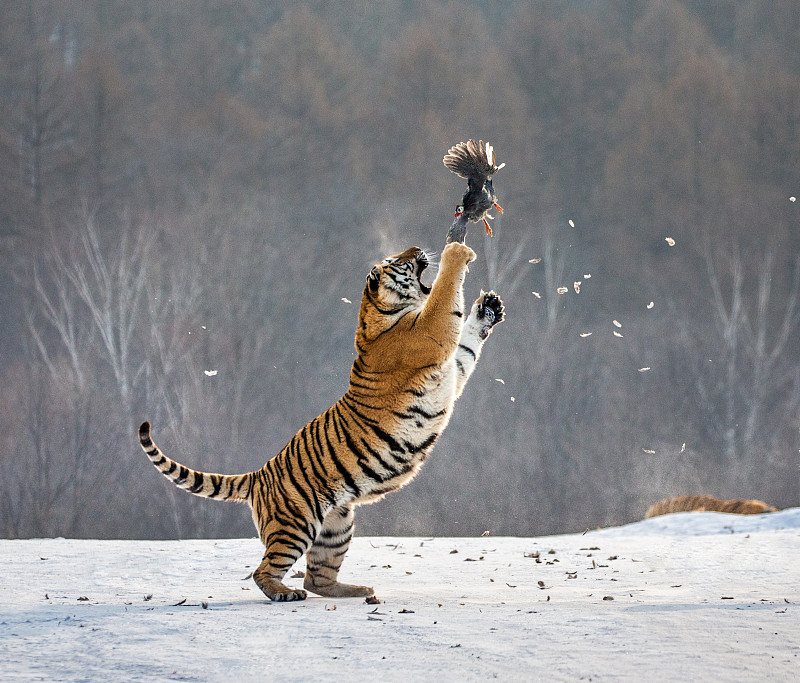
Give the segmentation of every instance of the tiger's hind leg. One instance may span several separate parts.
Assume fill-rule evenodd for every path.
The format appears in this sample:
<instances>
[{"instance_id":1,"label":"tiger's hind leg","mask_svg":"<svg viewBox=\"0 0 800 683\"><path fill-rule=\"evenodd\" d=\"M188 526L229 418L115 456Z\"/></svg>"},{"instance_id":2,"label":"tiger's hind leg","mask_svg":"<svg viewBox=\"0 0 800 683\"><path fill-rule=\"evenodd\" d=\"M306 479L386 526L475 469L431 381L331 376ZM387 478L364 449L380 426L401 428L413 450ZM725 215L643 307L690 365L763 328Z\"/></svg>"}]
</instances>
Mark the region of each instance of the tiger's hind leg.
<instances>
[{"instance_id":1,"label":"tiger's hind leg","mask_svg":"<svg viewBox=\"0 0 800 683\"><path fill-rule=\"evenodd\" d=\"M354 511L352 506L341 506L332 510L324 519L322 529L307 552L307 570L303 588L325 597L366 597L374 595L373 588L364 586L339 583L337 579L339 570L352 538L354 523Z\"/></svg>"},{"instance_id":2,"label":"tiger's hind leg","mask_svg":"<svg viewBox=\"0 0 800 683\"><path fill-rule=\"evenodd\" d=\"M293 601L306 599L307 595L306 590L289 588L283 584L282 580L286 573L308 548L313 540L300 530L289 531L275 523L275 529L268 534L265 539L266 551L260 565L253 573L253 579L265 595L272 601Z\"/></svg>"}]
</instances>

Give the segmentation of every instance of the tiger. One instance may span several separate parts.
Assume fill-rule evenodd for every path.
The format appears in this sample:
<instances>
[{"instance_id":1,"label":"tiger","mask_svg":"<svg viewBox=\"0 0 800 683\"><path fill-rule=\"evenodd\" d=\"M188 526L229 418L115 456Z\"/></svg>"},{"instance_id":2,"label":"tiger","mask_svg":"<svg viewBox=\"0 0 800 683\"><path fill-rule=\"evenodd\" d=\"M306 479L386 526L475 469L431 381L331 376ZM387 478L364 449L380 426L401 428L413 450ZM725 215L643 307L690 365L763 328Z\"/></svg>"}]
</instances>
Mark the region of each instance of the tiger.
<instances>
[{"instance_id":1,"label":"tiger","mask_svg":"<svg viewBox=\"0 0 800 683\"><path fill-rule=\"evenodd\" d=\"M339 571L354 532L354 507L379 500L413 480L451 418L454 406L474 370L487 337L505 317L505 307L495 291L481 292L465 316L463 286L468 266L475 258L475 252L463 242L451 241L442 250L437 278L427 287L420 277L431 261L429 255L417 246L382 260L366 275L355 338L356 358L351 367L349 387L338 401L299 430L282 450L259 470L234 476L196 471L165 456L152 440L149 420L140 424L138 442L156 469L180 488L206 498L247 503L266 553L252 577L270 601L305 600L309 591L323 597L374 597L374 588L338 582ZM289 588L282 581L287 572L305 552L307 563L302 589Z\"/></svg>"},{"instance_id":2,"label":"tiger","mask_svg":"<svg viewBox=\"0 0 800 683\"><path fill-rule=\"evenodd\" d=\"M645 519L670 513L694 511L711 511L741 514L759 514L779 511L778 509L759 500L722 500L709 495L688 495L664 499L654 504L646 511Z\"/></svg>"}]
</instances>

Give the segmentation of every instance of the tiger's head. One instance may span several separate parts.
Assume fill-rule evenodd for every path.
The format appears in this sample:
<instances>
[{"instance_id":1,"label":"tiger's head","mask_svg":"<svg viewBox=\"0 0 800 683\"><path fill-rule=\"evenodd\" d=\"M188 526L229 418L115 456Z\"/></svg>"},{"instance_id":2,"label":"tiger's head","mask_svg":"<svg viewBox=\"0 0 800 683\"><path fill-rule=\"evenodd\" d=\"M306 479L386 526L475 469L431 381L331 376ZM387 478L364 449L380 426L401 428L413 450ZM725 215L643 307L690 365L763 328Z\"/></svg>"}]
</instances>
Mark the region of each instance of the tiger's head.
<instances>
[{"instance_id":1,"label":"tiger's head","mask_svg":"<svg viewBox=\"0 0 800 683\"><path fill-rule=\"evenodd\" d=\"M425 251L417 247L413 247L397 255L385 258L373 267L367 277L363 296L375 307L387 313L401 310L425 301L432 289L422 282L421 276L430 263L430 258Z\"/></svg>"},{"instance_id":2,"label":"tiger's head","mask_svg":"<svg viewBox=\"0 0 800 683\"><path fill-rule=\"evenodd\" d=\"M432 288L422 282L422 274L431 262L430 256L423 250L418 247L413 247L403 252L384 259L373 267L367 276L362 298L359 325L356 344L363 343L375 338L386 330L396 326L399 319L422 310ZM400 325L398 331L405 326Z\"/></svg>"}]
</instances>

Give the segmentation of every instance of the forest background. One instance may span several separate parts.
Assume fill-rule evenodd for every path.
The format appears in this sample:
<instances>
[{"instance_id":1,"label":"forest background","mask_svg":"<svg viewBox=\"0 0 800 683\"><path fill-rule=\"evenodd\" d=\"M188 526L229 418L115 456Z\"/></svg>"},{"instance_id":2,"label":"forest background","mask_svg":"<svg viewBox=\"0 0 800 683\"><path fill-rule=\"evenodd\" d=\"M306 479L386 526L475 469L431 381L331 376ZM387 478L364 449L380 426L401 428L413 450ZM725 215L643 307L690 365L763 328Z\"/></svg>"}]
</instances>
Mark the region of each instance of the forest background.
<instances>
[{"instance_id":1,"label":"forest background","mask_svg":"<svg viewBox=\"0 0 800 683\"><path fill-rule=\"evenodd\" d=\"M800 16L794 0L521 1L282 2L262 0L4 0L0 1L0 534L7 537L52 536L147 538L251 536L248 511L187 496L157 475L135 441L136 426L147 417L165 453L197 469L233 473L256 469L281 449L297 429L335 401L347 387L361 289L372 263L413 245L440 251L464 184L440 163L448 147L469 136L491 141L503 163L495 185L506 214L496 217L492 240L474 225L466 241L479 253L467 280L467 297L494 287L508 309L430 460L412 485L357 515L361 534L549 534L635 520L655 499L689 492L761 499L782 507L800 503Z\"/></svg>"}]
</instances>

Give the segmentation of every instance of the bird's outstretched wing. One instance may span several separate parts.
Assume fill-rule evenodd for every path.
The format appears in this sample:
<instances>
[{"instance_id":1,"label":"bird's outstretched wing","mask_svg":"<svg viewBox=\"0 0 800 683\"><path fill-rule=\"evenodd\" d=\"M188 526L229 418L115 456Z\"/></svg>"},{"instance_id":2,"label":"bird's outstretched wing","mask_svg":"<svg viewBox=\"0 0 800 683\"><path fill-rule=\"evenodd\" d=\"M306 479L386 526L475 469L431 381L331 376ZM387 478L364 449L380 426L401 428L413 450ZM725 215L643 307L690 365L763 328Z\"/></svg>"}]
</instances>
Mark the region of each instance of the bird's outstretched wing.
<instances>
[{"instance_id":1,"label":"bird's outstretched wing","mask_svg":"<svg viewBox=\"0 0 800 683\"><path fill-rule=\"evenodd\" d=\"M494 151L491 145L481 140L477 142L471 139L466 142L461 142L449 149L443 160L444 165L450 170L468 181L471 190L475 184L480 189L488 178L502 168L506 164L496 165Z\"/></svg>"}]
</instances>

